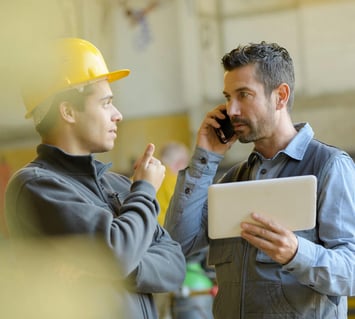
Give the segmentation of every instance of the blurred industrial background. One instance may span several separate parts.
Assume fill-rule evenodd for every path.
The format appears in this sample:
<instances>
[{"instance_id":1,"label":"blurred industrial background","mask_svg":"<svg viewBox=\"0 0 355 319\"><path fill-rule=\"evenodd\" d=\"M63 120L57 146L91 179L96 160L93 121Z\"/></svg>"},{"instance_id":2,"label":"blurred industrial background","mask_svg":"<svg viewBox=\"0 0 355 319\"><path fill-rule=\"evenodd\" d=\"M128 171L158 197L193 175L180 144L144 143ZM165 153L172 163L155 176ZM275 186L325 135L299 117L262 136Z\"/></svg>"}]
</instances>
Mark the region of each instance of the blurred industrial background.
<instances>
[{"instance_id":1,"label":"blurred industrial background","mask_svg":"<svg viewBox=\"0 0 355 319\"><path fill-rule=\"evenodd\" d=\"M63 36L81 37L93 42L103 53L110 69L131 68L131 76L114 84L115 104L125 118L119 125L119 133L115 149L104 155L98 155L99 159L112 162L114 171L130 174L132 164L148 142L155 143L158 150L166 141L175 140L193 147L196 132L205 113L216 105L224 102L222 93L223 73L220 62L222 55L240 44L259 41L277 42L288 49L293 57L296 71L296 97L293 115L294 122L309 121L315 131L317 138L344 149L354 156L355 152L355 24L355 0L87 0L14 0L0 2L0 37L1 41L0 60L0 154L1 198L8 178L14 171L28 162L34 157L39 138L33 127L31 120L25 120L19 85L26 64L26 60L38 43L48 38ZM226 166L245 157L251 146L238 144L234 146L223 162Z\"/></svg>"},{"instance_id":2,"label":"blurred industrial background","mask_svg":"<svg viewBox=\"0 0 355 319\"><path fill-rule=\"evenodd\" d=\"M294 121L309 121L315 130L317 137L331 144L338 145L351 153L355 151L354 133L355 129L355 29L354 24L355 0L249 0L60 0L14 0L1 3L0 17L1 25L0 80L1 88L0 119L0 155L2 162L7 162L13 171L34 157L34 149L39 140L31 121L24 119L24 109L19 92L19 83L26 60L37 43L48 37L67 36L82 37L96 44L104 54L110 68L130 68L132 72L128 78L113 85L116 105L124 116L124 120L119 126L119 135L115 150L105 156L104 160L112 161L114 169L121 172L129 172L133 161L148 141L156 143L157 147L169 140L181 140L189 146L193 144L196 131L205 112L224 101L222 93L223 75L220 60L223 54L239 44L263 40L277 42L287 48L293 56L296 70L297 95L293 115ZM230 162L244 157L249 148L240 144L235 146L225 160L226 166Z\"/></svg>"}]
</instances>

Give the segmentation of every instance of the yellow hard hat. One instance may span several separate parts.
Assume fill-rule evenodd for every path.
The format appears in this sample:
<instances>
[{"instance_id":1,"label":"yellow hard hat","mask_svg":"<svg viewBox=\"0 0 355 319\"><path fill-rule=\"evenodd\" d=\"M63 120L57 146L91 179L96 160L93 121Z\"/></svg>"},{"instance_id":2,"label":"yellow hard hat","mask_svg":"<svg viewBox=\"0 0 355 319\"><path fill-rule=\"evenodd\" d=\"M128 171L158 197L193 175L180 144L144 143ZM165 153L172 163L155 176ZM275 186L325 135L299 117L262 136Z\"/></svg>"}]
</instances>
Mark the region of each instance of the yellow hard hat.
<instances>
[{"instance_id":1,"label":"yellow hard hat","mask_svg":"<svg viewBox=\"0 0 355 319\"><path fill-rule=\"evenodd\" d=\"M27 110L25 117L30 118L34 109L50 97L60 92L73 88L81 87L101 79L106 79L110 82L118 80L129 75L130 70L124 69L109 72L108 68L100 51L91 43L85 40L77 38L64 38L56 41L54 45L48 46L44 49L42 48L35 57L36 62L29 67L31 78L26 80L22 92L23 100Z\"/></svg>"}]
</instances>

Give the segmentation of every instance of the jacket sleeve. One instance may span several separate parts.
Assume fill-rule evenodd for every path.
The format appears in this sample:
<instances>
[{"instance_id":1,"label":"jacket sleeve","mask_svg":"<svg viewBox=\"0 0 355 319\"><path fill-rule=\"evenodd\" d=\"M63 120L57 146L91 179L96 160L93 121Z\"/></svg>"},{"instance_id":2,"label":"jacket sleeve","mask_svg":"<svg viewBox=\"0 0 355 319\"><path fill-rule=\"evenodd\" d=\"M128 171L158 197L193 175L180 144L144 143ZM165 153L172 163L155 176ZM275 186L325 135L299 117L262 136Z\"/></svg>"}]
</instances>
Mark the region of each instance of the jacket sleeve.
<instances>
[{"instance_id":1,"label":"jacket sleeve","mask_svg":"<svg viewBox=\"0 0 355 319\"><path fill-rule=\"evenodd\" d=\"M98 200L97 194L92 193L88 190L82 191L71 182L57 175L50 175L39 168L23 169L11 179L6 194L6 210L7 220L11 235L15 236L28 235L36 236L41 235L74 235L103 236L106 243L113 251L119 263L123 277L125 277L138 267L141 261L148 253L153 240L157 224L158 203L155 199L155 189L150 183L139 181L132 184L128 195L122 204L120 216L115 218L112 212L112 208L103 200Z\"/></svg>"},{"instance_id":2,"label":"jacket sleeve","mask_svg":"<svg viewBox=\"0 0 355 319\"><path fill-rule=\"evenodd\" d=\"M158 226L151 246L148 249L146 253L141 260L135 272L135 291L142 293L147 293L151 292L155 293L173 291L177 290L181 286L184 279L186 270L185 259L180 246L177 242L173 241L165 229Z\"/></svg>"}]
</instances>

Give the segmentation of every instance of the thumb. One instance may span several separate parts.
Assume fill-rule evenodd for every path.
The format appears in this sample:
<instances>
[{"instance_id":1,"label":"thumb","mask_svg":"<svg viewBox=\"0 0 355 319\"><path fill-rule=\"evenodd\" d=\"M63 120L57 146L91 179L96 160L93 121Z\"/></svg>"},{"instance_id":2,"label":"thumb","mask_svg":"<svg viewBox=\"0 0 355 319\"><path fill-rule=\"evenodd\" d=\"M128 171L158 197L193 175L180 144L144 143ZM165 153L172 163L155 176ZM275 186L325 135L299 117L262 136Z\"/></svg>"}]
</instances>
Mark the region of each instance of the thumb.
<instances>
[{"instance_id":1,"label":"thumb","mask_svg":"<svg viewBox=\"0 0 355 319\"><path fill-rule=\"evenodd\" d=\"M152 157L155 150L155 145L151 143L150 142L147 146L143 155L142 162L142 164L145 168L148 165Z\"/></svg>"}]
</instances>

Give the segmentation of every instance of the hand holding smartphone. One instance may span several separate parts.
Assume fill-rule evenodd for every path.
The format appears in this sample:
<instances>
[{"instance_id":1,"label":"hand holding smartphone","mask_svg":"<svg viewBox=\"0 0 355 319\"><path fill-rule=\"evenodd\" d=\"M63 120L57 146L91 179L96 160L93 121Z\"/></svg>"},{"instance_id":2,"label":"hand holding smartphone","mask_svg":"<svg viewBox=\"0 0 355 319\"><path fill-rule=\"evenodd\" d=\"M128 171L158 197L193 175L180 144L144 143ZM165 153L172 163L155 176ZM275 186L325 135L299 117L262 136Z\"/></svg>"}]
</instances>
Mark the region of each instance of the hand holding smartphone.
<instances>
[{"instance_id":1,"label":"hand holding smartphone","mask_svg":"<svg viewBox=\"0 0 355 319\"><path fill-rule=\"evenodd\" d=\"M225 116L225 118L223 119L216 118L216 121L221 125L220 128L215 128L215 131L219 139L222 144L226 144L233 136L235 134L233 126L228 115L227 114L226 110L223 110L222 112Z\"/></svg>"}]
</instances>

